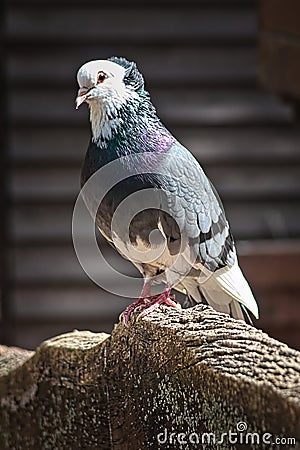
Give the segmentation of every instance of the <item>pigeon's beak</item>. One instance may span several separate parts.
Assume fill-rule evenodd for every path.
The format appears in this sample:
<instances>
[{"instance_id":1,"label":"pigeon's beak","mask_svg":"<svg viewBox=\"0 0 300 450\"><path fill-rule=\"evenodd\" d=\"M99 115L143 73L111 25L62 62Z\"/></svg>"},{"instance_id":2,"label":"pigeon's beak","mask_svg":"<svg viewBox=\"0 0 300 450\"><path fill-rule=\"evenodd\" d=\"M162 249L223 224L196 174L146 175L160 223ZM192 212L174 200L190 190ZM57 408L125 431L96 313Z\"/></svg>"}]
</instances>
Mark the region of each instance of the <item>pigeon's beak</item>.
<instances>
[{"instance_id":1,"label":"pigeon's beak","mask_svg":"<svg viewBox=\"0 0 300 450\"><path fill-rule=\"evenodd\" d=\"M76 100L75 101L75 106L77 110L81 104L86 101L87 96L89 91L89 89L84 88L80 88L78 91Z\"/></svg>"}]
</instances>

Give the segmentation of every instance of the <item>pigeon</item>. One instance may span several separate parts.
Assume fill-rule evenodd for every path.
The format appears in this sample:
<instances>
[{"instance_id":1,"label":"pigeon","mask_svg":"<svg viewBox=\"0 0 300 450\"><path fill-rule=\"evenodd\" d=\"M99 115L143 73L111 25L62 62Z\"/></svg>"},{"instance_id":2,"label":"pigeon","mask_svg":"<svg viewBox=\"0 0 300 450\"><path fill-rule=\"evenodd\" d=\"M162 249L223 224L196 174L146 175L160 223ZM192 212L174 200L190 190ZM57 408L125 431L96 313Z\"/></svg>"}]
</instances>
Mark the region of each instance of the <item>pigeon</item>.
<instances>
[{"instance_id":1,"label":"pigeon","mask_svg":"<svg viewBox=\"0 0 300 450\"><path fill-rule=\"evenodd\" d=\"M92 175L113 161L119 161L125 174L120 182L113 186L101 201L96 216L96 225L107 241L123 256L136 266L144 278L144 286L140 295L124 312L122 316L126 324L137 307L142 317L163 304L179 308L171 289L185 294L188 306L205 303L222 313L251 322L249 311L258 319L258 307L250 287L239 266L234 242L222 203L215 189L197 160L172 134L157 116L156 110L146 89L144 79L136 64L122 57L113 56L105 60L90 61L81 66L77 73L79 88L76 99L76 110L82 103L87 103L90 111L91 138L81 172L81 185L85 186ZM125 219L113 220L115 212L122 202L131 196L134 200L130 203L138 209L127 228L124 224ZM156 284L162 284L162 293L150 294ZM149 259L149 252L153 248L155 255ZM157 200L151 204L151 195ZM101 185L101 176L97 182ZM131 207L122 209L130 211Z\"/></svg>"}]
</instances>

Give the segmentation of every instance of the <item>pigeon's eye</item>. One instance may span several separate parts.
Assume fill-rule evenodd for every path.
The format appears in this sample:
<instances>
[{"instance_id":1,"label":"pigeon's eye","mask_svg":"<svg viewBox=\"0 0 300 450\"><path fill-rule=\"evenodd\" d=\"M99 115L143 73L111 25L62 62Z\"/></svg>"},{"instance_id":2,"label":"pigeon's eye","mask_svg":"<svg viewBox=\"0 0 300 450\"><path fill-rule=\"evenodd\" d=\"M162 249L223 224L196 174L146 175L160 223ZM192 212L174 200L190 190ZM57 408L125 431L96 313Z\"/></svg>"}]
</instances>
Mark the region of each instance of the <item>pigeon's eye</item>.
<instances>
[{"instance_id":1,"label":"pigeon's eye","mask_svg":"<svg viewBox=\"0 0 300 450\"><path fill-rule=\"evenodd\" d=\"M104 82L107 77L107 74L105 72L101 71L99 71L97 75L97 84L100 84Z\"/></svg>"}]
</instances>

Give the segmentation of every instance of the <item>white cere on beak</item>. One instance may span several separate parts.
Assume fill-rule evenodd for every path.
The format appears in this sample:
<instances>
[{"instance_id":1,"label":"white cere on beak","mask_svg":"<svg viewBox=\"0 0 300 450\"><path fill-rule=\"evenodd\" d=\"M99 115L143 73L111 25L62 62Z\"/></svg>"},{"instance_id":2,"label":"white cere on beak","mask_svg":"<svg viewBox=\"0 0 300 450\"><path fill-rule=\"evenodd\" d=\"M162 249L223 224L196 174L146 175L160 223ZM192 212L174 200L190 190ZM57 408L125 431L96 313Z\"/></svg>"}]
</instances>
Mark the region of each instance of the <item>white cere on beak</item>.
<instances>
[{"instance_id":1,"label":"white cere on beak","mask_svg":"<svg viewBox=\"0 0 300 450\"><path fill-rule=\"evenodd\" d=\"M85 88L80 88L78 91L77 97L75 101L75 105L76 109L77 110L82 103L86 101L87 95L89 91L89 90Z\"/></svg>"}]
</instances>

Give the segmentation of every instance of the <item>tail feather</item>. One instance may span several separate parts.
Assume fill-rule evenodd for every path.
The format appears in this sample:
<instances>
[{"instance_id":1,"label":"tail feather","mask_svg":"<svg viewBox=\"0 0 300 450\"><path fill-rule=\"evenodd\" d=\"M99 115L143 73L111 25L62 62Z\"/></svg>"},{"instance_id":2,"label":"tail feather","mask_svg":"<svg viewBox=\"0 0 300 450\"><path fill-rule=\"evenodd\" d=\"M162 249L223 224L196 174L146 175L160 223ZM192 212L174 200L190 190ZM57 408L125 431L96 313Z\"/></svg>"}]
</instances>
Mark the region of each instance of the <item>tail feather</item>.
<instances>
[{"instance_id":1,"label":"tail feather","mask_svg":"<svg viewBox=\"0 0 300 450\"><path fill-rule=\"evenodd\" d=\"M235 300L231 300L233 301L229 304L231 314L230 314L233 318L245 320L245 322L249 323L251 324L252 322L246 309L243 308L243 305L242 305Z\"/></svg>"},{"instance_id":2,"label":"tail feather","mask_svg":"<svg viewBox=\"0 0 300 450\"><path fill-rule=\"evenodd\" d=\"M194 303L203 303L203 297L205 298L205 302L220 312L226 313L237 319L242 319L251 324L252 322L247 309L257 318L259 317L257 304L250 288L237 263L233 267L219 270L207 278L205 282L199 284L196 279L187 278L182 283L185 287L189 296L192 297Z\"/></svg>"},{"instance_id":3,"label":"tail feather","mask_svg":"<svg viewBox=\"0 0 300 450\"><path fill-rule=\"evenodd\" d=\"M259 317L258 306L249 285L244 276L239 266L237 261L230 269L219 274L216 272L212 278L215 278L216 281L227 294L247 308L254 316L257 320Z\"/></svg>"}]
</instances>

